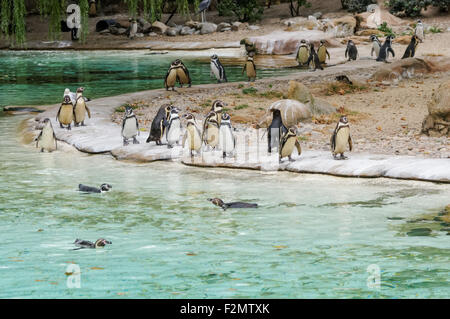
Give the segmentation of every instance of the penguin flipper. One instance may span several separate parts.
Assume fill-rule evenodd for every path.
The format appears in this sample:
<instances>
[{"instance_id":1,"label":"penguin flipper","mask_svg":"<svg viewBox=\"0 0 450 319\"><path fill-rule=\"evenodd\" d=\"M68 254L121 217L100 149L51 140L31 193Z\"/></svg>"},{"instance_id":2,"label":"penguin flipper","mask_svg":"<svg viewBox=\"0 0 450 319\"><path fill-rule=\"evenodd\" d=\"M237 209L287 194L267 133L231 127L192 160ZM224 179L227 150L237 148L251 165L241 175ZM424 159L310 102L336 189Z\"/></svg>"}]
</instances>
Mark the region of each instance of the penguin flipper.
<instances>
[{"instance_id":1,"label":"penguin flipper","mask_svg":"<svg viewBox=\"0 0 450 319\"><path fill-rule=\"evenodd\" d=\"M86 110L88 114L88 117L91 118L91 114L89 108L88 109L87 105L85 105Z\"/></svg>"},{"instance_id":2,"label":"penguin flipper","mask_svg":"<svg viewBox=\"0 0 450 319\"><path fill-rule=\"evenodd\" d=\"M298 155L301 155L301 151L302 153L300 142L299 144L298 139L296 139L295 145L297 149Z\"/></svg>"},{"instance_id":3,"label":"penguin flipper","mask_svg":"<svg viewBox=\"0 0 450 319\"><path fill-rule=\"evenodd\" d=\"M390 47L388 48L388 52L390 52L391 53L393 57L395 57L395 53L393 49Z\"/></svg>"},{"instance_id":4,"label":"penguin flipper","mask_svg":"<svg viewBox=\"0 0 450 319\"><path fill-rule=\"evenodd\" d=\"M61 105L57 113L56 117L56 121L58 121L60 113L62 107Z\"/></svg>"},{"instance_id":5,"label":"penguin flipper","mask_svg":"<svg viewBox=\"0 0 450 319\"><path fill-rule=\"evenodd\" d=\"M38 141L40 137L41 137L43 133L42 134L42 129L40 133L37 137L36 137L34 141L36 141L36 149L38 146Z\"/></svg>"},{"instance_id":6,"label":"penguin flipper","mask_svg":"<svg viewBox=\"0 0 450 319\"><path fill-rule=\"evenodd\" d=\"M352 140L350 134L348 140L349 145L349 149L351 152L353 147L352 144Z\"/></svg>"},{"instance_id":7,"label":"penguin flipper","mask_svg":"<svg viewBox=\"0 0 450 319\"><path fill-rule=\"evenodd\" d=\"M55 148L57 151L57 140L56 135L53 131L53 135L55 142Z\"/></svg>"},{"instance_id":8,"label":"penguin flipper","mask_svg":"<svg viewBox=\"0 0 450 319\"><path fill-rule=\"evenodd\" d=\"M329 61L331 59L330 56L329 52L327 51L329 50L326 50L326 54L327 54Z\"/></svg>"},{"instance_id":9,"label":"penguin flipper","mask_svg":"<svg viewBox=\"0 0 450 319\"><path fill-rule=\"evenodd\" d=\"M139 124L137 117L135 117L136 122L136 126L138 133L138 135L140 135Z\"/></svg>"}]
</instances>

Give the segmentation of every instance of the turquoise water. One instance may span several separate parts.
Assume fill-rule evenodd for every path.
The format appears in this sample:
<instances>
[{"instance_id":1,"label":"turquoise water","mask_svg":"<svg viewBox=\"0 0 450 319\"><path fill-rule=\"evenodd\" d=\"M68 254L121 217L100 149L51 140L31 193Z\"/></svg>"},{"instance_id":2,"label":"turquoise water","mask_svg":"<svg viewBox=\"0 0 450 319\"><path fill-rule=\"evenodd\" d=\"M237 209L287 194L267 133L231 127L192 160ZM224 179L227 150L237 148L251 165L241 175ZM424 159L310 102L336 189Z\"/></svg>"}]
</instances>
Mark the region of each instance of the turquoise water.
<instances>
[{"instance_id":1,"label":"turquoise water","mask_svg":"<svg viewBox=\"0 0 450 319\"><path fill-rule=\"evenodd\" d=\"M193 84L216 83L210 76L210 66L207 53L181 52L172 52L161 55L151 55L146 51L4 51L0 51L0 106L11 105L28 105L51 104L61 102L64 89L68 86L72 91L81 86L85 87L85 97L96 98L164 87L164 79L171 62L177 58L181 58L189 69ZM228 81L243 81L247 80L242 74L242 65L225 65ZM286 74L299 71L295 69L289 69L259 68L258 73L258 78Z\"/></svg>"},{"instance_id":2,"label":"turquoise water","mask_svg":"<svg viewBox=\"0 0 450 319\"><path fill-rule=\"evenodd\" d=\"M32 145L19 145L16 129L22 117L0 117L1 186L0 203L0 298L9 298L318 298L449 298L450 255L449 236L444 232L433 232L432 236L409 237L401 230L406 220L391 220L387 217L412 218L423 213L437 211L449 203L450 185L381 179L357 179L312 175L232 170L199 169L168 162L137 164L119 162L106 155L89 155L76 152L39 153ZM260 208L223 211L205 200L214 196L222 197L226 201L240 200L260 203ZM101 236L113 242L104 249L71 250L75 239L95 240ZM78 184L97 185L104 182L112 184L112 192L99 195L82 195L76 191ZM74 264L81 268L80 288L67 288L68 266ZM381 284L379 289L368 288L367 283L369 264L380 268Z\"/></svg>"}]
</instances>

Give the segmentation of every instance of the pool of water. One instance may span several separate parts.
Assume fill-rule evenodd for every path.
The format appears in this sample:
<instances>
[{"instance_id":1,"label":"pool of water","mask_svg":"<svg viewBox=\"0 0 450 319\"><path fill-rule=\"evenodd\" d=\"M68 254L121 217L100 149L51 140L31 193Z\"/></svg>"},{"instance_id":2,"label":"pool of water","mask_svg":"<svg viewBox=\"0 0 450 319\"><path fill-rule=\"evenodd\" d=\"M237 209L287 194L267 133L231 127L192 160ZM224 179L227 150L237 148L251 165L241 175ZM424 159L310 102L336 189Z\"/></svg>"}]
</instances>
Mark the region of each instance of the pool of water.
<instances>
[{"instance_id":1,"label":"pool of water","mask_svg":"<svg viewBox=\"0 0 450 319\"><path fill-rule=\"evenodd\" d=\"M164 87L164 79L171 62L177 58L181 58L190 71L193 84L216 83L217 81L210 77L210 65L207 56L213 53L209 51L189 52L170 52L166 54L150 54L149 51L141 50L137 51L0 51L0 106L13 105L33 105L57 103L61 102L64 89L68 86L72 91L81 86L85 87L85 96L92 98L104 97L145 90L160 88ZM228 81L243 81L248 79L242 74L242 64L229 58L230 52L225 51L221 56L228 57L229 64L225 65ZM301 71L291 68L258 68L258 78L287 74Z\"/></svg>"},{"instance_id":2,"label":"pool of water","mask_svg":"<svg viewBox=\"0 0 450 319\"><path fill-rule=\"evenodd\" d=\"M0 117L0 150L2 157L0 164L0 298L331 298L449 298L450 255L449 238L445 233L433 232L432 236L410 237L400 230L405 221L387 219L391 217L410 218L428 212L438 210L449 203L450 185L381 179L355 179L313 175L217 169L201 169L168 162L137 164L119 162L106 155L89 155L76 152L39 153L32 145L20 145L16 129L24 116L16 117ZM260 203L259 209L220 210L205 199L215 196L221 197L226 201L240 200ZM102 236L113 243L104 249L73 250L75 238L94 240ZM113 185L111 193L87 195L77 193L77 184L98 185L104 181ZM369 268L380 270L380 286L368 286ZM73 288L74 278L70 273L79 269L69 267L80 267L80 288Z\"/></svg>"}]
</instances>

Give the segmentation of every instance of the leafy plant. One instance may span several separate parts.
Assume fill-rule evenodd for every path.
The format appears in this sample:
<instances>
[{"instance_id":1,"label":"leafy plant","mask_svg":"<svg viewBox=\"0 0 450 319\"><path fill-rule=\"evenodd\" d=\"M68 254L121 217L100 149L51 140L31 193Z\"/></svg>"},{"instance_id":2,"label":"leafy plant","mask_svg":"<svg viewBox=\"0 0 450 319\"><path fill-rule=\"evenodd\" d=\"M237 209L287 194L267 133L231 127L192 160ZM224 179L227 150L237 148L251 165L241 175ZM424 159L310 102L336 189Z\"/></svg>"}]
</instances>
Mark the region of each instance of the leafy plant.
<instances>
[{"instance_id":1,"label":"leafy plant","mask_svg":"<svg viewBox=\"0 0 450 319\"><path fill-rule=\"evenodd\" d=\"M443 32L443 30L437 27L433 26L429 28L429 31L432 33L439 33Z\"/></svg>"},{"instance_id":2,"label":"leafy plant","mask_svg":"<svg viewBox=\"0 0 450 319\"><path fill-rule=\"evenodd\" d=\"M422 9L426 10L430 5L437 7L442 11L448 12L450 4L450 0L389 0L387 4L391 13L394 14L404 13L406 16L413 17L421 16L420 15Z\"/></svg>"},{"instance_id":3,"label":"leafy plant","mask_svg":"<svg viewBox=\"0 0 450 319\"><path fill-rule=\"evenodd\" d=\"M371 4L377 3L377 1L375 0L341 0L342 8L350 12L359 12L357 13L363 12L367 10L367 6Z\"/></svg>"},{"instance_id":4,"label":"leafy plant","mask_svg":"<svg viewBox=\"0 0 450 319\"><path fill-rule=\"evenodd\" d=\"M264 9L263 4L258 0L221 0L218 5L218 9L219 15L224 16L230 16L234 15L240 22L253 22L261 19Z\"/></svg>"},{"instance_id":5,"label":"leafy plant","mask_svg":"<svg viewBox=\"0 0 450 319\"><path fill-rule=\"evenodd\" d=\"M384 35L395 35L391 28L388 27L387 22L383 22L378 28L378 30L384 33L386 34Z\"/></svg>"},{"instance_id":6,"label":"leafy plant","mask_svg":"<svg viewBox=\"0 0 450 319\"><path fill-rule=\"evenodd\" d=\"M256 93L257 91L258 90L252 87L248 87L250 88L246 88L242 89L242 93L245 94L249 94L251 95Z\"/></svg>"},{"instance_id":7,"label":"leafy plant","mask_svg":"<svg viewBox=\"0 0 450 319\"><path fill-rule=\"evenodd\" d=\"M311 7L311 3L310 3L306 0L290 0L290 4L289 9L290 9L290 13L292 17L301 15L300 14L300 8L303 7L307 8Z\"/></svg>"},{"instance_id":8,"label":"leafy plant","mask_svg":"<svg viewBox=\"0 0 450 319\"><path fill-rule=\"evenodd\" d=\"M247 104L243 104L239 105L233 108L236 110L239 110L244 109L249 107L249 105Z\"/></svg>"}]
</instances>

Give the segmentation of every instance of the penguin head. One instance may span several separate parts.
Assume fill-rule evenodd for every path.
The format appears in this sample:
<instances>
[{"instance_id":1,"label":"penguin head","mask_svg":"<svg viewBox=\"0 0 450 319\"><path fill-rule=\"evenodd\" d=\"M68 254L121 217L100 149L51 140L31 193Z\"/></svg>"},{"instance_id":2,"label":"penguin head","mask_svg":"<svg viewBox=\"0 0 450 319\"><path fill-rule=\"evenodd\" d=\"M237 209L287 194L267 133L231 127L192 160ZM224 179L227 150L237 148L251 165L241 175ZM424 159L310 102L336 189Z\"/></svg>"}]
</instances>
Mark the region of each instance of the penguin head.
<instances>
[{"instance_id":1,"label":"penguin head","mask_svg":"<svg viewBox=\"0 0 450 319\"><path fill-rule=\"evenodd\" d=\"M179 59L174 60L171 64L173 66L179 66L181 64L181 60Z\"/></svg>"},{"instance_id":2,"label":"penguin head","mask_svg":"<svg viewBox=\"0 0 450 319\"><path fill-rule=\"evenodd\" d=\"M221 117L222 119L222 123L227 122L227 121L230 122L230 115L227 113L223 113Z\"/></svg>"},{"instance_id":3,"label":"penguin head","mask_svg":"<svg viewBox=\"0 0 450 319\"><path fill-rule=\"evenodd\" d=\"M187 113L183 115L183 118L186 119L188 123L191 123L195 124L195 116L191 113Z\"/></svg>"},{"instance_id":4,"label":"penguin head","mask_svg":"<svg viewBox=\"0 0 450 319\"><path fill-rule=\"evenodd\" d=\"M64 103L67 104L71 103L71 99L69 95L65 95L64 98Z\"/></svg>"},{"instance_id":5,"label":"penguin head","mask_svg":"<svg viewBox=\"0 0 450 319\"><path fill-rule=\"evenodd\" d=\"M102 238L98 239L95 243L95 248L102 247L106 246L106 244L112 244L112 242Z\"/></svg>"},{"instance_id":6,"label":"penguin head","mask_svg":"<svg viewBox=\"0 0 450 319\"><path fill-rule=\"evenodd\" d=\"M342 124L346 125L348 124L348 120L346 115L342 115L339 120L339 124Z\"/></svg>"},{"instance_id":7,"label":"penguin head","mask_svg":"<svg viewBox=\"0 0 450 319\"><path fill-rule=\"evenodd\" d=\"M69 95L70 93L70 89L68 88L66 88L64 92L64 95Z\"/></svg>"},{"instance_id":8,"label":"penguin head","mask_svg":"<svg viewBox=\"0 0 450 319\"><path fill-rule=\"evenodd\" d=\"M219 198L208 198L207 200L212 202L215 205L220 207L224 206L224 202Z\"/></svg>"},{"instance_id":9,"label":"penguin head","mask_svg":"<svg viewBox=\"0 0 450 319\"><path fill-rule=\"evenodd\" d=\"M371 41L373 42L378 40L378 37L375 35L371 35L370 38Z\"/></svg>"},{"instance_id":10,"label":"penguin head","mask_svg":"<svg viewBox=\"0 0 450 319\"><path fill-rule=\"evenodd\" d=\"M79 93L83 93L84 91L84 87L79 87L76 92Z\"/></svg>"},{"instance_id":11,"label":"penguin head","mask_svg":"<svg viewBox=\"0 0 450 319\"><path fill-rule=\"evenodd\" d=\"M352 40L348 40L348 45L354 45L353 41Z\"/></svg>"},{"instance_id":12,"label":"penguin head","mask_svg":"<svg viewBox=\"0 0 450 319\"><path fill-rule=\"evenodd\" d=\"M391 41L396 37L393 35L388 35L386 38L386 40Z\"/></svg>"},{"instance_id":13,"label":"penguin head","mask_svg":"<svg viewBox=\"0 0 450 319\"><path fill-rule=\"evenodd\" d=\"M227 104L224 102L220 100L215 100L212 105L211 110L218 113L221 112L222 112L222 110Z\"/></svg>"},{"instance_id":14,"label":"penguin head","mask_svg":"<svg viewBox=\"0 0 450 319\"><path fill-rule=\"evenodd\" d=\"M325 41L324 40L320 40L320 45L324 45L325 43Z\"/></svg>"},{"instance_id":15,"label":"penguin head","mask_svg":"<svg viewBox=\"0 0 450 319\"><path fill-rule=\"evenodd\" d=\"M218 60L218 56L215 54L214 53L211 57L212 60Z\"/></svg>"},{"instance_id":16,"label":"penguin head","mask_svg":"<svg viewBox=\"0 0 450 319\"><path fill-rule=\"evenodd\" d=\"M291 126L290 128L289 126L288 132L287 134L291 136L295 136L297 135L296 130L297 132L297 128L295 126Z\"/></svg>"},{"instance_id":17,"label":"penguin head","mask_svg":"<svg viewBox=\"0 0 450 319\"><path fill-rule=\"evenodd\" d=\"M51 126L49 127L53 126L51 124L51 122L49 118L45 118L42 122L44 126Z\"/></svg>"},{"instance_id":18,"label":"penguin head","mask_svg":"<svg viewBox=\"0 0 450 319\"><path fill-rule=\"evenodd\" d=\"M126 106L125 111L125 116L128 117L132 115L133 115L133 111L132 107L128 106Z\"/></svg>"},{"instance_id":19,"label":"penguin head","mask_svg":"<svg viewBox=\"0 0 450 319\"><path fill-rule=\"evenodd\" d=\"M417 20L417 24L422 24L422 22L419 18L419 20Z\"/></svg>"},{"instance_id":20,"label":"penguin head","mask_svg":"<svg viewBox=\"0 0 450 319\"><path fill-rule=\"evenodd\" d=\"M104 183L100 186L100 188L102 192L105 191L105 192L110 190L112 187L110 184Z\"/></svg>"},{"instance_id":21,"label":"penguin head","mask_svg":"<svg viewBox=\"0 0 450 319\"><path fill-rule=\"evenodd\" d=\"M303 38L301 41L302 44L305 44L306 42L305 38L304 40Z\"/></svg>"}]
</instances>

